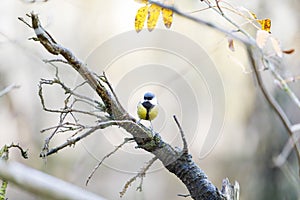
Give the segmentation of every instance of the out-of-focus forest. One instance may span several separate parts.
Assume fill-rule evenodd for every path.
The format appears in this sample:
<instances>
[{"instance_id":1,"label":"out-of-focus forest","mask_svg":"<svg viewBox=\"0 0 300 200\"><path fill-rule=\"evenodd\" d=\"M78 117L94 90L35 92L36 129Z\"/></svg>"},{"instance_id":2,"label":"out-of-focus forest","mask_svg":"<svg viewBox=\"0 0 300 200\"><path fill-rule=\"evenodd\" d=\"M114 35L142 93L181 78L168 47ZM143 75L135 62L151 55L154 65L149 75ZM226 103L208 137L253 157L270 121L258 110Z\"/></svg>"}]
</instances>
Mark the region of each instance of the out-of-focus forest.
<instances>
[{"instance_id":1,"label":"out-of-focus forest","mask_svg":"<svg viewBox=\"0 0 300 200\"><path fill-rule=\"evenodd\" d=\"M79 58L93 63L92 70L100 74L105 69L114 86L127 72L124 65L136 64L134 55L120 59L108 68L96 66L97 60L90 60L91 55L98 46L118 35L134 30L134 22L136 11L142 5L132 0L88 0L66 0L62 1L54 0L32 2L19 0L1 0L0 7L0 90L11 84L21 86L0 97L0 146L14 142L28 150L29 159L23 160L17 151L11 151L9 160L14 160L77 185L109 199L120 199L119 194L125 183L152 157L141 150L135 149L133 144L123 147L121 151L111 156L97 171L88 186L84 186L86 179L99 160L120 143L126 134L112 128L97 132L74 146L61 151L44 159L39 157L45 139L49 133L40 133L42 129L56 125L59 120L58 115L43 111L38 94L38 83L41 78L54 78L55 69L42 60L54 58L39 43L27 39L34 36L34 32L18 19L33 11L39 15L45 29L61 44L68 48ZM171 29L167 30L160 21L153 33L162 29L180 33L201 46L214 64L223 83L225 98L225 112L222 129L212 150L204 155L199 155L206 135L200 131L209 129L209 121L199 109L200 116L194 116L192 108L188 117L198 119L199 126L188 138L191 153L195 161L206 173L214 184L220 187L223 178L227 177L232 181L237 180L241 188L241 199L247 200L256 199L300 199L300 192L297 161L294 151L289 157L288 165L281 169L274 167L273 159L281 152L288 139L288 135L282 124L260 92L250 67L243 45L236 43L234 52L229 50L227 37L217 31L175 15ZM261 18L270 18L272 22L271 32L280 42L283 49L296 49L292 55L284 55L281 70L284 77L298 76L300 61L300 13L300 2L296 0L274 1L259 0L248 1L226 0L236 7L245 7ZM133 184L122 199L183 199L176 195L189 193L184 185L157 162L150 170L143 182L143 192L136 191L139 181ZM199 0L174 0L177 8L192 15L219 25L231 30L232 28L223 18L210 10L196 11L205 7ZM300 114L299 109L273 81L271 77L265 77L266 84L283 108L292 123L299 124ZM172 106L164 111L165 125L158 120L153 122L154 128L158 127L162 132L161 137L175 146L181 146L180 138L172 135L177 129L172 118ZM63 91L58 87L46 89L45 98L50 108L59 108L63 106ZM22 190L10 183L7 190L7 199L42 199ZM72 86L80 80L75 71L59 63L59 72L62 80ZM138 96L134 94L134 100L123 97L119 91L120 98L125 107L134 115ZM173 103L163 91L156 96L161 98L161 106ZM199 108L205 108L201 103L201 96L192 84L198 84L197 80L189 80L199 103ZM66 139L62 132L62 137L57 137L50 144L56 146ZM294 92L300 96L299 83L290 84ZM144 52L139 59L141 64L144 58L150 64L148 52ZM116 43L109 49L113 51L119 49L124 43ZM153 58L164 63L163 56L156 53ZM240 23L241 18L230 12L230 17ZM128 83L135 91L141 87ZM104 56L110 52L101 52L100 56ZM139 76L147 76L147 74L135 73ZM254 30L245 28L254 35ZM156 38L158 43L165 38ZM213 111L207 109L208 115ZM181 96L177 96L179 103ZM163 87L168 87L167 82ZM148 32L145 28L142 32Z\"/></svg>"}]
</instances>

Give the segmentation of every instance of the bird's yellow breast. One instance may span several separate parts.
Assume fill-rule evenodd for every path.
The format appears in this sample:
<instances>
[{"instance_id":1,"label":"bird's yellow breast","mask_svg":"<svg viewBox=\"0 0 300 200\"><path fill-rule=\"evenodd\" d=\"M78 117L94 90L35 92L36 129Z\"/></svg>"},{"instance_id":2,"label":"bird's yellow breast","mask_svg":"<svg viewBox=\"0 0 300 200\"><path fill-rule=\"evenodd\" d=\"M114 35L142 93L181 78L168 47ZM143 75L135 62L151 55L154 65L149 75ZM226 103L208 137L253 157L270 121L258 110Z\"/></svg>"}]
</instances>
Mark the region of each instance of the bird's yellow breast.
<instances>
[{"instance_id":1,"label":"bird's yellow breast","mask_svg":"<svg viewBox=\"0 0 300 200\"><path fill-rule=\"evenodd\" d=\"M137 107L137 113L139 118L144 120L148 120L152 121L153 119L157 117L158 113L158 107L157 105L152 108L148 110L140 103L139 103Z\"/></svg>"},{"instance_id":2,"label":"bird's yellow breast","mask_svg":"<svg viewBox=\"0 0 300 200\"><path fill-rule=\"evenodd\" d=\"M151 121L155 118L157 117L158 113L158 106L157 105L155 106L151 109L150 108L149 115L149 120Z\"/></svg>"},{"instance_id":3,"label":"bird's yellow breast","mask_svg":"<svg viewBox=\"0 0 300 200\"><path fill-rule=\"evenodd\" d=\"M145 120L146 120L147 110L144 106L143 107L141 103L139 103L137 107L137 113L139 118Z\"/></svg>"}]
</instances>

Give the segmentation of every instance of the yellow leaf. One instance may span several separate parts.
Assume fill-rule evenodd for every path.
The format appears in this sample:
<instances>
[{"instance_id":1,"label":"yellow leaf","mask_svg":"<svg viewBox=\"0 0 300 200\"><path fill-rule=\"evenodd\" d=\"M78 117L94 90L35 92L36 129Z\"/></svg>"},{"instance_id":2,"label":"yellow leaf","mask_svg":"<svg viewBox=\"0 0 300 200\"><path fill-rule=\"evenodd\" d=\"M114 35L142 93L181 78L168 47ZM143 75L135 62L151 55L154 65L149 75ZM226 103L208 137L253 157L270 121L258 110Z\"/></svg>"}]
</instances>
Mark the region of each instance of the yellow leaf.
<instances>
[{"instance_id":1,"label":"yellow leaf","mask_svg":"<svg viewBox=\"0 0 300 200\"><path fill-rule=\"evenodd\" d=\"M261 25L261 29L265 31L270 32L271 26L271 20L267 18L268 19L258 20L256 21Z\"/></svg>"},{"instance_id":2,"label":"yellow leaf","mask_svg":"<svg viewBox=\"0 0 300 200\"><path fill-rule=\"evenodd\" d=\"M171 27L173 19L173 12L172 10L163 8L162 11L163 20L166 27L169 28Z\"/></svg>"},{"instance_id":3,"label":"yellow leaf","mask_svg":"<svg viewBox=\"0 0 300 200\"><path fill-rule=\"evenodd\" d=\"M148 17L147 26L149 31L152 31L155 27L157 23L160 13L160 11L163 9L155 4L152 4L149 8L148 13Z\"/></svg>"},{"instance_id":4,"label":"yellow leaf","mask_svg":"<svg viewBox=\"0 0 300 200\"><path fill-rule=\"evenodd\" d=\"M135 29L138 33L139 32L143 29L145 20L146 20L146 17L148 13L148 7L147 5L143 7L142 7L139 9L138 10L136 14L135 21Z\"/></svg>"}]
</instances>

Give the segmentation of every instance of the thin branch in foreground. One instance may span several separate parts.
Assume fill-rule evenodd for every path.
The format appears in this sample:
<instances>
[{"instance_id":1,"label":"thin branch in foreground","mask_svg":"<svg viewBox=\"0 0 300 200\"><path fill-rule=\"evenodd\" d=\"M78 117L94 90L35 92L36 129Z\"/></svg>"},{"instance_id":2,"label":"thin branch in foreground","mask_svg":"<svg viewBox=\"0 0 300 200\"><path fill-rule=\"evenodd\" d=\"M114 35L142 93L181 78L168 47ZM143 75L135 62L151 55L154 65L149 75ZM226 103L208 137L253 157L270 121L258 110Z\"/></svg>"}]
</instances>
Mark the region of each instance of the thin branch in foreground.
<instances>
[{"instance_id":1,"label":"thin branch in foreground","mask_svg":"<svg viewBox=\"0 0 300 200\"><path fill-rule=\"evenodd\" d=\"M79 187L71 184L55 177L51 176L40 171L26 166L22 164L15 162L5 162L0 160L0 177L15 185L24 190L31 193L40 199L63 200L61 199L68 200L80 199L93 200L105 200L105 199L97 195Z\"/></svg>"},{"instance_id":2,"label":"thin branch in foreground","mask_svg":"<svg viewBox=\"0 0 300 200\"><path fill-rule=\"evenodd\" d=\"M140 171L140 172L133 177L128 181L127 182L124 187L122 191L120 193L120 197L123 197L129 187L137 178L141 178L141 180L140 184L137 188L138 191L142 191L143 178L145 177L147 171L153 164L158 158L157 157L153 157L150 161L146 163L146 164Z\"/></svg>"},{"instance_id":3,"label":"thin branch in foreground","mask_svg":"<svg viewBox=\"0 0 300 200\"><path fill-rule=\"evenodd\" d=\"M103 157L100 161L95 167L88 177L86 181L86 185L88 185L89 182L92 177L96 171L101 165L104 161L105 160L115 153L116 152L122 147L126 144L131 141L135 141L134 140L133 138L125 138L123 142L119 145L115 147L115 149L108 154Z\"/></svg>"}]
</instances>

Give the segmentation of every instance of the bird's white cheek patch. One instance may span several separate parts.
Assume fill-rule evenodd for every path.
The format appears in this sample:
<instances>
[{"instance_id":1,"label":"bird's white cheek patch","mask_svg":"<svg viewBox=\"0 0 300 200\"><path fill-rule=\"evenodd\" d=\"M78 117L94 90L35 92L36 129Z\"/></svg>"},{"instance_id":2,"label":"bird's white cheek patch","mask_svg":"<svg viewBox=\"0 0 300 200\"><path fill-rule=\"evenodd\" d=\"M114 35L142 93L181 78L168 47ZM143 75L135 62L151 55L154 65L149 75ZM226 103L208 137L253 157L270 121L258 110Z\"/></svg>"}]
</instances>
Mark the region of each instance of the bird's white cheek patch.
<instances>
[{"instance_id":1,"label":"bird's white cheek patch","mask_svg":"<svg viewBox=\"0 0 300 200\"><path fill-rule=\"evenodd\" d=\"M158 99L154 98L153 99L149 101L152 105L157 105L158 103L157 104L157 100Z\"/></svg>"}]
</instances>

